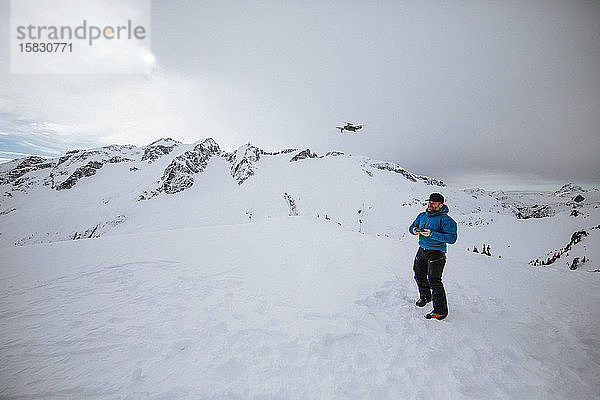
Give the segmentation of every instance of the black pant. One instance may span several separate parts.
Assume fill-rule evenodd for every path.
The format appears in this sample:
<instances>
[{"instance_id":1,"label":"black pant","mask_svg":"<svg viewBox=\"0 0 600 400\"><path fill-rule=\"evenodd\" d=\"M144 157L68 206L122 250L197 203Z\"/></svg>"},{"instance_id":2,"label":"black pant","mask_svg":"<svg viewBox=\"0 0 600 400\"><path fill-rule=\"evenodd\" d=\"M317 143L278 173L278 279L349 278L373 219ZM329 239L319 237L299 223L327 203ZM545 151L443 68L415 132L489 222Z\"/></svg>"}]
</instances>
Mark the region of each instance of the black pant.
<instances>
[{"instance_id":1,"label":"black pant","mask_svg":"<svg viewBox=\"0 0 600 400\"><path fill-rule=\"evenodd\" d=\"M444 251L424 249L420 247L415 257L413 270L415 274L414 277L419 289L420 297L428 300L432 299L432 291L433 293L433 307L435 312L446 315L448 312L446 295L442 281L442 275L446 260Z\"/></svg>"}]
</instances>

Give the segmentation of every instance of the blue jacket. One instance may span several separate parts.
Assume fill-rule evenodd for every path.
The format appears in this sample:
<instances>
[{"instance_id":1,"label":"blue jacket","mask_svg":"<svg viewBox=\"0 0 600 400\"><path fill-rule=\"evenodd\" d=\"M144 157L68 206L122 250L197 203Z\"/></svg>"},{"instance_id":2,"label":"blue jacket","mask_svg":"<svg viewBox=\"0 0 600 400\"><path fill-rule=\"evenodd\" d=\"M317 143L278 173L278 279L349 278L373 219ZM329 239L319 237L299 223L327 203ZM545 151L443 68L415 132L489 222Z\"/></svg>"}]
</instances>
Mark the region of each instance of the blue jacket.
<instances>
[{"instance_id":1,"label":"blue jacket","mask_svg":"<svg viewBox=\"0 0 600 400\"><path fill-rule=\"evenodd\" d=\"M457 239L457 224L448 214L448 208L445 204L440 211L433 213L426 211L419 214L409 228L409 232L414 235L413 228L417 227L421 229L430 229L432 234L428 237L419 234L419 246L425 249L438 250L446 252L446 244L454 244Z\"/></svg>"}]
</instances>

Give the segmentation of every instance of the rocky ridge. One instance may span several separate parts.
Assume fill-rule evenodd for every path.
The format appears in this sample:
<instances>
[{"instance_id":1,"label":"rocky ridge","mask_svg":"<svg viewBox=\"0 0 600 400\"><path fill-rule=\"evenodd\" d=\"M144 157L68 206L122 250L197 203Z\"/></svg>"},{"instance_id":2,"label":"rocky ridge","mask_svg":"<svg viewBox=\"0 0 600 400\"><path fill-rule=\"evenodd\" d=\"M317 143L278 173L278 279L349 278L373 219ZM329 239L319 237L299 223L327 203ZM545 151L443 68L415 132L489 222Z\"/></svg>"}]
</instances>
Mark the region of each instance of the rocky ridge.
<instances>
[{"instance_id":1,"label":"rocky ridge","mask_svg":"<svg viewBox=\"0 0 600 400\"><path fill-rule=\"evenodd\" d=\"M67 152L65 155L59 158L58 162L51 171L45 184L50 184L53 189L60 190L70 189L82 178L89 177L95 175L98 170L107 164L113 164L125 162L132 162L136 160L139 153L139 149L131 145L111 145L102 148L89 150L75 150Z\"/></svg>"},{"instance_id":2,"label":"rocky ridge","mask_svg":"<svg viewBox=\"0 0 600 400\"><path fill-rule=\"evenodd\" d=\"M475 197L482 196L488 196L498 201L500 206L511 211L513 215L520 219L543 218L551 217L561 212L569 212L571 216L576 217L583 216L585 219L590 213L582 213L581 210L586 206L596 206L600 200L600 191L596 189L585 190L578 186L570 183L562 186L559 190L552 192L534 192L488 191L481 189L465 189L465 192L470 193Z\"/></svg>"},{"instance_id":3,"label":"rocky ridge","mask_svg":"<svg viewBox=\"0 0 600 400\"><path fill-rule=\"evenodd\" d=\"M33 156L11 162L0 167L0 184L11 185L13 190L23 190L39 181L28 176L30 172L46 169L50 170L49 174L43 178L43 183L59 191L72 189L81 179L92 177L106 164L131 163L138 161L152 163L164 157L168 157L182 143L170 138L163 138L141 148L130 145L113 145L87 150L80 149L70 151L57 159L45 159L41 157ZM187 189L193 185L195 175L204 171L211 157L216 156L221 157L231 163L230 174L240 185L256 174L257 164L263 156L292 155L289 161L294 162L307 159L320 159L325 157L345 155L341 152L332 151L320 156L307 148L301 151L291 148L275 152L267 152L249 143L241 146L232 153L222 151L214 139L208 138L199 143L192 149L174 157L164 170L156 188L145 192L139 196L139 200L152 198L161 193L175 194ZM413 174L393 163L370 160L368 166L401 174L412 182L420 181L431 185L446 186L442 181ZM139 170L138 166L132 166L129 171Z\"/></svg>"},{"instance_id":4,"label":"rocky ridge","mask_svg":"<svg viewBox=\"0 0 600 400\"><path fill-rule=\"evenodd\" d=\"M18 160L14 160L6 164L9 168L0 173L0 185L10 184L17 188L23 188L30 179L21 177L27 174L34 171L51 168L55 167L56 161L54 160L48 160L38 156L31 156Z\"/></svg>"},{"instance_id":5,"label":"rocky ridge","mask_svg":"<svg viewBox=\"0 0 600 400\"><path fill-rule=\"evenodd\" d=\"M568 183L564 185L561 188L554 192L554 195L564 197L564 196L573 197L577 196L579 194L587 192L580 186L573 183Z\"/></svg>"},{"instance_id":6,"label":"rocky ridge","mask_svg":"<svg viewBox=\"0 0 600 400\"><path fill-rule=\"evenodd\" d=\"M268 152L248 142L232 152L223 151L214 139L208 138L192 144L183 144L171 139L161 139L143 147L113 145L89 150L73 150L58 158L28 157L0 165L0 188L4 195L0 199L0 245L23 245L81 238L93 238L116 232L131 232L139 229L174 228L211 224L232 224L282 216L314 216L362 233L379 234L397 238L406 233L395 223L421 207L427 193L443 191L458 222L467 229L495 224L495 213L504 214L498 220L503 221L512 214L519 218L544 218L555 216L574 228L567 233L594 225L600 203L600 190L590 190L557 197L554 192L540 193L489 192L481 189L435 188L446 185L441 181L409 172L397 164L335 152L320 155L308 148ZM482 241L500 250L498 240L476 237L478 245ZM526 262L545 253L544 249L527 256ZM586 260L600 257L586 253ZM583 245L592 246L589 237ZM153 200L139 204L136 200ZM560 242L551 248L565 244Z\"/></svg>"},{"instance_id":7,"label":"rocky ridge","mask_svg":"<svg viewBox=\"0 0 600 400\"><path fill-rule=\"evenodd\" d=\"M237 149L233 156L233 161L230 172L232 176L240 185L250 177L255 174L255 163L260 160L260 155L265 155L264 151L249 143Z\"/></svg>"},{"instance_id":8,"label":"rocky ridge","mask_svg":"<svg viewBox=\"0 0 600 400\"><path fill-rule=\"evenodd\" d=\"M412 182L416 182L420 181L429 185L432 185L444 187L447 185L445 183L439 180L433 179L423 176L416 175L407 171L403 168L396 164L389 162L376 161L372 161L367 164L370 166L378 169L383 170L394 172L402 175Z\"/></svg>"},{"instance_id":9,"label":"rocky ridge","mask_svg":"<svg viewBox=\"0 0 600 400\"><path fill-rule=\"evenodd\" d=\"M588 249L585 245L585 240L591 235L596 236L596 240L600 234L600 225L587 230L583 230L577 231L572 234L569 242L562 248L551 251L546 255L530 261L529 264L533 266L548 266L553 264L562 259L566 259L566 266L571 270L575 270L582 266L586 266L592 265L592 269L600 267L599 261L589 254L591 249Z\"/></svg>"},{"instance_id":10,"label":"rocky ridge","mask_svg":"<svg viewBox=\"0 0 600 400\"><path fill-rule=\"evenodd\" d=\"M166 155L170 154L177 145L182 143L169 138L168 138L166 139L160 139L152 143L144 148L144 153L140 161L147 161L150 163Z\"/></svg>"},{"instance_id":11,"label":"rocky ridge","mask_svg":"<svg viewBox=\"0 0 600 400\"><path fill-rule=\"evenodd\" d=\"M168 194L173 194L184 190L192 186L194 182L193 175L202 172L206 167L208 162L212 156L222 154L218 145L214 140L209 138L196 145L192 151L188 151L181 155L176 157L166 168L161 179L162 183L159 190Z\"/></svg>"}]
</instances>

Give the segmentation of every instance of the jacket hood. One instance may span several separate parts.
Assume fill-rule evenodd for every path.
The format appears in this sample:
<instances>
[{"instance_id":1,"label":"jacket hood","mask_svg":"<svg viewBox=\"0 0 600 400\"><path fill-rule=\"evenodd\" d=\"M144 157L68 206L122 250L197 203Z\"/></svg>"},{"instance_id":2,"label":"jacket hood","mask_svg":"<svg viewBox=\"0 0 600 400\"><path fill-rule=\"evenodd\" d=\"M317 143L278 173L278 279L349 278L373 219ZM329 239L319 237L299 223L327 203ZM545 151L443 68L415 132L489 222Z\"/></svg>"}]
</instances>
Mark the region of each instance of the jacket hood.
<instances>
[{"instance_id":1,"label":"jacket hood","mask_svg":"<svg viewBox=\"0 0 600 400\"><path fill-rule=\"evenodd\" d=\"M447 205L443 205L443 206L439 211L432 213L431 213L428 211L426 211L428 216L433 216L445 214L448 214L449 210L448 206Z\"/></svg>"}]
</instances>

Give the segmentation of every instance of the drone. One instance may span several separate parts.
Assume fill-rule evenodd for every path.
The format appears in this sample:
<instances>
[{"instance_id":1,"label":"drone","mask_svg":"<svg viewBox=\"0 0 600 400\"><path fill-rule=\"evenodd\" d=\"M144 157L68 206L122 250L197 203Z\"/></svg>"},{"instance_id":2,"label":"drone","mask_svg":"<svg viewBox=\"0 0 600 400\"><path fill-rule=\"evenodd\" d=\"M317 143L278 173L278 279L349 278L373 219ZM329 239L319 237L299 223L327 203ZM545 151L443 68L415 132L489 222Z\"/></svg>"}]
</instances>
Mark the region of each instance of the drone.
<instances>
[{"instance_id":1,"label":"drone","mask_svg":"<svg viewBox=\"0 0 600 400\"><path fill-rule=\"evenodd\" d=\"M335 128L340 129L340 133L344 133L344 130L349 131L355 132L363 128L363 125L361 124L356 124L349 122L345 122L345 125L343 126L338 126Z\"/></svg>"}]
</instances>

